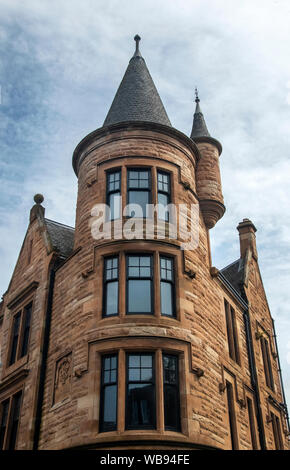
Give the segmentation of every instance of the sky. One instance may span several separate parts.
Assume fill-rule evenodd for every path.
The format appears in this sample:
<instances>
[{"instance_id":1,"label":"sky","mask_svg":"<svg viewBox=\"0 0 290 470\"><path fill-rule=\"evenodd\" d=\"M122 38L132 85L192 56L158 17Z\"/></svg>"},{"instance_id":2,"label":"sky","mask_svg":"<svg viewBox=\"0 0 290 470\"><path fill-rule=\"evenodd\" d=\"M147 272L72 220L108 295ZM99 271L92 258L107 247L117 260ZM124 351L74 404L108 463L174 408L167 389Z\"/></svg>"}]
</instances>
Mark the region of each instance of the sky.
<instances>
[{"instance_id":1,"label":"sky","mask_svg":"<svg viewBox=\"0 0 290 470\"><path fill-rule=\"evenodd\" d=\"M43 193L47 217L74 226L77 189L77 181L71 165L72 151L83 137L102 125L115 93L134 50L134 34L141 35L140 48L173 126L188 135L191 130L194 107L194 87L198 87L202 110L210 133L222 143L223 149L220 162L226 213L211 232L213 264L220 269L240 257L237 224L244 218L250 218L257 228L257 243L260 267L272 315L275 320L281 364L288 405L290 407L290 222L289 201L290 153L290 65L289 54L290 32L290 1L286 0L114 0L0 0L0 263L0 293L7 289L27 227L34 193Z\"/></svg>"}]
</instances>

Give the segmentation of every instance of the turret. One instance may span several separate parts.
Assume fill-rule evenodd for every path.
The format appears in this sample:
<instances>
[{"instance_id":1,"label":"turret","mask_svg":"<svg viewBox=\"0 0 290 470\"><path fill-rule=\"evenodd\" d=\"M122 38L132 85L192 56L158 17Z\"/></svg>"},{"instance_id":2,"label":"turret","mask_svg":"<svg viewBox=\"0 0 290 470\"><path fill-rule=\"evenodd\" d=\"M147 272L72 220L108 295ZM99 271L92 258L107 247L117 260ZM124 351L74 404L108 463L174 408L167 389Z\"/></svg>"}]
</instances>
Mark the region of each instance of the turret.
<instances>
[{"instance_id":1,"label":"turret","mask_svg":"<svg viewBox=\"0 0 290 470\"><path fill-rule=\"evenodd\" d=\"M200 100L196 89L196 106L191 134L191 138L196 144L200 153L200 159L197 165L196 180L197 193L199 198L200 207L206 227L209 229L215 226L216 222L224 215L225 209L222 191L219 163L219 157L222 151L222 146L217 140L211 137L206 125L204 117L200 108Z\"/></svg>"}]
</instances>

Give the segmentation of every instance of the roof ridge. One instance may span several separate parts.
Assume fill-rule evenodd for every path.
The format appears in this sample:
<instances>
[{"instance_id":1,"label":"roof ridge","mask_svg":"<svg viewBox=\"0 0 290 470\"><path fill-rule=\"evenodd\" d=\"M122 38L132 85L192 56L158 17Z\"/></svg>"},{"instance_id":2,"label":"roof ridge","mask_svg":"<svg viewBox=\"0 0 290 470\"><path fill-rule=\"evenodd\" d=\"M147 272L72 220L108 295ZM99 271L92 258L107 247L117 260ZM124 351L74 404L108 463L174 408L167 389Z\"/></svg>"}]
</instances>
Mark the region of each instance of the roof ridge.
<instances>
[{"instance_id":1,"label":"roof ridge","mask_svg":"<svg viewBox=\"0 0 290 470\"><path fill-rule=\"evenodd\" d=\"M226 266L219 271L222 271L229 268L230 267L241 260L241 258L238 258L238 259Z\"/></svg>"},{"instance_id":2,"label":"roof ridge","mask_svg":"<svg viewBox=\"0 0 290 470\"><path fill-rule=\"evenodd\" d=\"M44 218L45 221L51 222L57 225L58 225L68 228L72 230L75 230L75 227L69 226L65 224L52 220L53 219Z\"/></svg>"}]
</instances>

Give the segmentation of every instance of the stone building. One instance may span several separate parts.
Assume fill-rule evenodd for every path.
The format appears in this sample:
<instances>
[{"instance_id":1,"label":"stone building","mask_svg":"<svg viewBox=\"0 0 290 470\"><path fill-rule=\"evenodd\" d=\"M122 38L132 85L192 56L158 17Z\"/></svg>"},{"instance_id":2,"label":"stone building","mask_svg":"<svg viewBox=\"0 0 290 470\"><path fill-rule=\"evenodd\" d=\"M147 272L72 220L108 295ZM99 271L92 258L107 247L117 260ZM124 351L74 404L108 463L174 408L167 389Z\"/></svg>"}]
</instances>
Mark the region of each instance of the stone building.
<instances>
[{"instance_id":1,"label":"stone building","mask_svg":"<svg viewBox=\"0 0 290 470\"><path fill-rule=\"evenodd\" d=\"M254 223L245 218L237 227L240 239L240 257L221 271L212 266L209 233L225 212L219 167L222 145L209 134L197 97L191 137L172 127L139 48L140 37L136 36L136 48L102 127L87 135L78 145L73 154L73 167L78 179L78 193L75 229L46 218L42 195L35 196L28 227L11 281L0 305L1 372L0 379L0 449L289 449L288 417L280 371L275 332L259 269ZM183 212L175 237L174 207ZM160 205L158 209L138 214L148 203ZM185 243L187 234L194 234L194 247ZM99 204L106 204L109 209L101 211ZM153 222L148 234L146 227L148 221Z\"/></svg>"}]
</instances>

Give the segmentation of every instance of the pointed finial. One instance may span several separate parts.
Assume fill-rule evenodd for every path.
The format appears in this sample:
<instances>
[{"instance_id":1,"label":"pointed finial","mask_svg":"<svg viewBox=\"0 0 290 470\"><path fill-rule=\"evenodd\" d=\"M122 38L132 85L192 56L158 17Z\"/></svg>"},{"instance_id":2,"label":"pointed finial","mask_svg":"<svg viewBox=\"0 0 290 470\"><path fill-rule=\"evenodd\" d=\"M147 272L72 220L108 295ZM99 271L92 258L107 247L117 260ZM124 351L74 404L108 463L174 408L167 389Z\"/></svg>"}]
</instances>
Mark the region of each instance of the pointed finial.
<instances>
[{"instance_id":1,"label":"pointed finial","mask_svg":"<svg viewBox=\"0 0 290 470\"><path fill-rule=\"evenodd\" d=\"M135 35L134 39L136 43L136 49L134 55L134 57L139 56L141 56L141 54L139 50L139 43L141 39L141 38L138 34L136 35Z\"/></svg>"},{"instance_id":2,"label":"pointed finial","mask_svg":"<svg viewBox=\"0 0 290 470\"><path fill-rule=\"evenodd\" d=\"M197 103L201 102L200 101L198 94L198 91L196 86L195 88L195 97L196 95L195 102Z\"/></svg>"}]
</instances>

